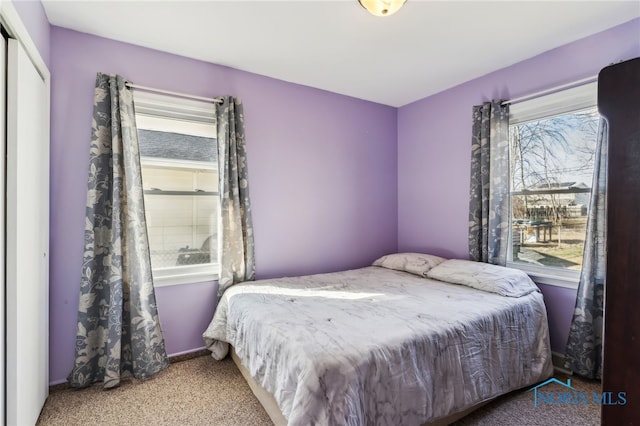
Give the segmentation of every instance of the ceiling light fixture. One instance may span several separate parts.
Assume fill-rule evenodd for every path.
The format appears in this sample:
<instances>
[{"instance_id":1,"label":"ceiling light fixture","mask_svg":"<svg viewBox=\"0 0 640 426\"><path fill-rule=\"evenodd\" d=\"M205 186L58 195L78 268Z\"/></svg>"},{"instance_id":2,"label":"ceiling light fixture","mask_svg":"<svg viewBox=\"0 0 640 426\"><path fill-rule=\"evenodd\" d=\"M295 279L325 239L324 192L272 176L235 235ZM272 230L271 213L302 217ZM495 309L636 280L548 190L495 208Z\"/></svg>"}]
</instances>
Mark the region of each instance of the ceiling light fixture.
<instances>
[{"instance_id":1,"label":"ceiling light fixture","mask_svg":"<svg viewBox=\"0 0 640 426\"><path fill-rule=\"evenodd\" d=\"M367 10L372 14L376 16L389 16L397 12L407 0L358 0L361 6Z\"/></svg>"}]
</instances>

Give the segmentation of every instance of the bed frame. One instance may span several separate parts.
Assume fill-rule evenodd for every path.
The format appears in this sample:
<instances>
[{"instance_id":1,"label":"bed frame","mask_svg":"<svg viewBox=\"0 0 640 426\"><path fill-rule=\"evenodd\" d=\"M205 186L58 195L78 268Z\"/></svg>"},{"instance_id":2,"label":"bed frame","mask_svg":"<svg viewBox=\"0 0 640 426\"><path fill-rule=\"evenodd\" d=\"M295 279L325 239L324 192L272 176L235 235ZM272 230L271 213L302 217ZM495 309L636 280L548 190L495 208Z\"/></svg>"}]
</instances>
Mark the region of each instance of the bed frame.
<instances>
[{"instance_id":1,"label":"bed frame","mask_svg":"<svg viewBox=\"0 0 640 426\"><path fill-rule=\"evenodd\" d=\"M249 386L255 396L263 407L275 426L287 426L287 420L282 413L274 397L252 378L248 371L242 364L233 347L230 344L230 349L231 357ZM437 420L433 422L423 424L422 426L446 426L466 416L472 412L480 408L494 399L493 398L474 405L462 411Z\"/></svg>"}]
</instances>

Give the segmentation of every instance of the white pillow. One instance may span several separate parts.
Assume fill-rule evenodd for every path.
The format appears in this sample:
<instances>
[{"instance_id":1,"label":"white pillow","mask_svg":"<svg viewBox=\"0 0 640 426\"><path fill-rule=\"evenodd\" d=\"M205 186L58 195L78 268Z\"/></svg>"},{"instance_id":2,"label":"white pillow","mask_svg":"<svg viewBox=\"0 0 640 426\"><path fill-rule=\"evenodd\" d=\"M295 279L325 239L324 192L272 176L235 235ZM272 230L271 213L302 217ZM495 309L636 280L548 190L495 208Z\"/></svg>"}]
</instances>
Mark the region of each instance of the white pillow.
<instances>
[{"instance_id":1,"label":"white pillow","mask_svg":"<svg viewBox=\"0 0 640 426\"><path fill-rule=\"evenodd\" d=\"M399 253L386 255L373 262L373 266L378 266L390 269L407 272L423 277L426 277L427 272L437 265L447 260L441 257L433 255L416 253Z\"/></svg>"},{"instance_id":2,"label":"white pillow","mask_svg":"<svg viewBox=\"0 0 640 426\"><path fill-rule=\"evenodd\" d=\"M520 297L539 290L535 284L526 273L520 270L474 261L452 259L439 264L427 273L427 277L430 278L455 284L459 284L471 287L477 289L510 297Z\"/></svg>"}]
</instances>

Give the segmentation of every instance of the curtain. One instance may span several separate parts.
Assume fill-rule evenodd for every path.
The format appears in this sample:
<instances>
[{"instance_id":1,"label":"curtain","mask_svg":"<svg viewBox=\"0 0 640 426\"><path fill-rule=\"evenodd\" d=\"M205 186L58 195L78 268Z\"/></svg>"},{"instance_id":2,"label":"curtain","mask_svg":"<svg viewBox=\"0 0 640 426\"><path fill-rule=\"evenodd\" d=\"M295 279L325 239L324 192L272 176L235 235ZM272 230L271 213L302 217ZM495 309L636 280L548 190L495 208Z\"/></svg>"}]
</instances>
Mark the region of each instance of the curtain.
<instances>
[{"instance_id":1,"label":"curtain","mask_svg":"<svg viewBox=\"0 0 640 426\"><path fill-rule=\"evenodd\" d=\"M500 101L492 101L473 108L471 175L469 214L469 255L471 260L501 265L506 263L510 219L509 150L509 129L508 124L509 108Z\"/></svg>"},{"instance_id":2,"label":"curtain","mask_svg":"<svg viewBox=\"0 0 640 426\"><path fill-rule=\"evenodd\" d=\"M604 294L604 284L606 268L606 227L607 221L606 204L608 138L608 131L606 121L601 119L597 138L591 196L587 220L587 227L581 273L577 293L577 297L566 349L565 367L580 375L593 379L601 378L602 364L603 310Z\"/></svg>"},{"instance_id":3,"label":"curtain","mask_svg":"<svg viewBox=\"0 0 640 426\"><path fill-rule=\"evenodd\" d=\"M168 366L163 336L159 322L153 285L147 231L144 210L141 171L132 93L122 77L98 73L96 80L93 115L84 241L84 251L80 285L80 294L74 368L67 379L72 387L84 387L103 380L105 389L117 386L122 378L130 376L142 379L150 377Z\"/></svg>"},{"instance_id":4,"label":"curtain","mask_svg":"<svg viewBox=\"0 0 640 426\"><path fill-rule=\"evenodd\" d=\"M249 196L247 162L245 140L243 106L239 99L227 96L220 98L221 103L216 103L216 117L218 150L220 211L218 231L219 237L220 268L218 297L228 288L235 283L255 279L254 240Z\"/></svg>"}]
</instances>

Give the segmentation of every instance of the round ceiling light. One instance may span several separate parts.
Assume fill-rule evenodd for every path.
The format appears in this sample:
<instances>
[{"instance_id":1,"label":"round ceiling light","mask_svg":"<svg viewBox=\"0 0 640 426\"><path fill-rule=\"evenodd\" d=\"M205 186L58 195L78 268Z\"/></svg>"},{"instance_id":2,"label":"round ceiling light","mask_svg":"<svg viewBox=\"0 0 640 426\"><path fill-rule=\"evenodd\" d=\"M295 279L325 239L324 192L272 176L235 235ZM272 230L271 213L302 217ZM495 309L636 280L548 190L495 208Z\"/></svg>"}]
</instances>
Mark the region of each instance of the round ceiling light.
<instances>
[{"instance_id":1,"label":"round ceiling light","mask_svg":"<svg viewBox=\"0 0 640 426\"><path fill-rule=\"evenodd\" d=\"M361 6L367 10L372 14L376 16L389 16L393 14L399 10L406 1L407 0L358 0Z\"/></svg>"}]
</instances>

